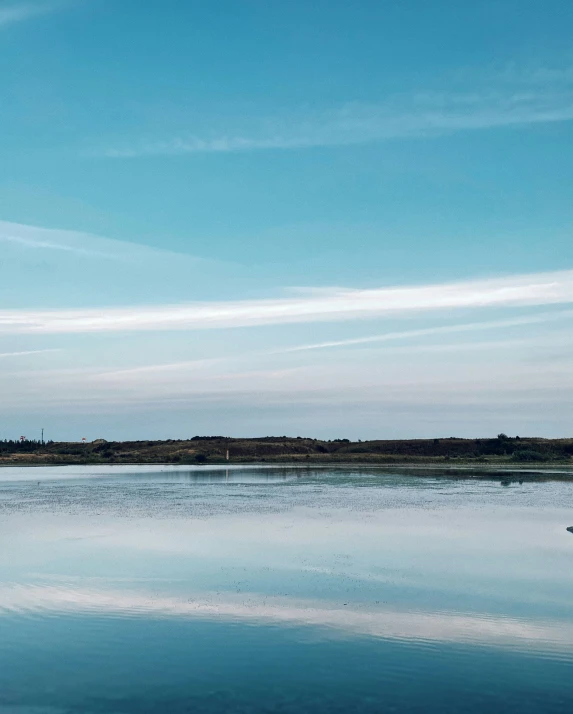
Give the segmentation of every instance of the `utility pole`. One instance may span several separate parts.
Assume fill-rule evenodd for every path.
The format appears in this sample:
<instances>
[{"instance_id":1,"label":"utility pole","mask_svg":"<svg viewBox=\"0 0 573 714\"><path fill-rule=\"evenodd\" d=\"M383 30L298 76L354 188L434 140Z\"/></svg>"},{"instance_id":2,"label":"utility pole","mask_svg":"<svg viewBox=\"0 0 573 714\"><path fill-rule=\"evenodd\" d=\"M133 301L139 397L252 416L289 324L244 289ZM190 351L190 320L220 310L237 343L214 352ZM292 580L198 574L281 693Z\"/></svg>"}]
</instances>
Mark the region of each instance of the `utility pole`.
<instances>
[{"instance_id":1,"label":"utility pole","mask_svg":"<svg viewBox=\"0 0 573 714\"><path fill-rule=\"evenodd\" d=\"M41 440L42 446L44 443L44 428L42 428L41 431Z\"/></svg>"}]
</instances>

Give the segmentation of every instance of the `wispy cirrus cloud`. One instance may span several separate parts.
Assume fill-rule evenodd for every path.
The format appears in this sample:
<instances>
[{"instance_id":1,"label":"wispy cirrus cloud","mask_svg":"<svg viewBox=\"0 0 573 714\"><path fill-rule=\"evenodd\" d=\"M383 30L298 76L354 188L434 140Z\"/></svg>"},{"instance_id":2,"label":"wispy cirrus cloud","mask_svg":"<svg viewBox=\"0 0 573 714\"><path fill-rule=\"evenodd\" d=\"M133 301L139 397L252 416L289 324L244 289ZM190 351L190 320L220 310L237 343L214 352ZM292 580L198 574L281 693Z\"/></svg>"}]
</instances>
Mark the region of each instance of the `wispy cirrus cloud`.
<instances>
[{"instance_id":1,"label":"wispy cirrus cloud","mask_svg":"<svg viewBox=\"0 0 573 714\"><path fill-rule=\"evenodd\" d=\"M23 351L9 352L0 353L0 359L7 358L11 358L25 356L55 352L62 351L58 348L46 348L48 349L27 350Z\"/></svg>"},{"instance_id":2,"label":"wispy cirrus cloud","mask_svg":"<svg viewBox=\"0 0 573 714\"><path fill-rule=\"evenodd\" d=\"M427 137L464 131L567 121L573 120L573 70L544 70L539 69L531 72L497 77L493 89L415 93L410 96L397 96L380 103L349 102L327 110L254 118L238 131L234 128L221 128L217 133L188 131L166 138L144 138L109 147L97 153L113 158L132 158L140 156L151 156L298 149L371 143L390 139Z\"/></svg>"},{"instance_id":3,"label":"wispy cirrus cloud","mask_svg":"<svg viewBox=\"0 0 573 714\"><path fill-rule=\"evenodd\" d=\"M172 258L180 261L184 259L197 261L202 260L189 255L173 253L162 248L156 248L133 242L110 239L75 231L46 228L21 224L0 220L0 242L28 251L43 251L68 254L78 256L82 258L87 257L124 262L132 262L148 258L155 266L159 257Z\"/></svg>"},{"instance_id":4,"label":"wispy cirrus cloud","mask_svg":"<svg viewBox=\"0 0 573 714\"><path fill-rule=\"evenodd\" d=\"M366 319L392 315L460 309L533 306L573 303L573 270L541 273L437 284L371 289L339 289L301 296L274 299L198 302L183 304L123 307L100 309L0 310L0 334L29 334L111 332L162 330L187 330Z\"/></svg>"},{"instance_id":5,"label":"wispy cirrus cloud","mask_svg":"<svg viewBox=\"0 0 573 714\"><path fill-rule=\"evenodd\" d=\"M480 331L503 329L544 323L573 317L573 311L566 310L556 312L546 313L502 320L476 322L392 332L357 338L329 341L300 345L276 351L277 354L327 349L331 348L373 344L391 341L409 340L415 338L447 335L459 333L470 333Z\"/></svg>"},{"instance_id":6,"label":"wispy cirrus cloud","mask_svg":"<svg viewBox=\"0 0 573 714\"><path fill-rule=\"evenodd\" d=\"M78 245L68 244L50 241L46 240L36 239L2 233L0 228L0 241L11 243L27 248L52 250L65 252L83 256L89 256L109 258L116 258L111 254L89 249Z\"/></svg>"},{"instance_id":7,"label":"wispy cirrus cloud","mask_svg":"<svg viewBox=\"0 0 573 714\"><path fill-rule=\"evenodd\" d=\"M18 2L0 6L0 29L4 27L30 19L37 16L47 14L59 10L64 6L64 2Z\"/></svg>"},{"instance_id":8,"label":"wispy cirrus cloud","mask_svg":"<svg viewBox=\"0 0 573 714\"><path fill-rule=\"evenodd\" d=\"M421 329L396 331L358 338L307 344L272 350L261 350L209 358L147 365L93 374L92 379L102 384L116 380L125 385L128 380L145 382L150 378L156 379L169 376L178 381L184 376L199 373L208 374L211 368L240 363L250 363L254 360L300 352L364 345L417 341L414 345L397 348L404 353L439 352L452 352L458 350L482 350L501 349L505 346L532 344L545 341L546 337L536 335L520 341L510 340L492 340L479 342L426 344L420 343L419 338L426 338L503 330L545 323L557 322L573 318L573 310L563 310L514 318L431 327ZM553 335L551 343L555 344L559 341ZM87 376L80 372L80 379L85 380ZM565 342L569 346L571 339ZM236 371L232 376L237 377Z\"/></svg>"}]
</instances>

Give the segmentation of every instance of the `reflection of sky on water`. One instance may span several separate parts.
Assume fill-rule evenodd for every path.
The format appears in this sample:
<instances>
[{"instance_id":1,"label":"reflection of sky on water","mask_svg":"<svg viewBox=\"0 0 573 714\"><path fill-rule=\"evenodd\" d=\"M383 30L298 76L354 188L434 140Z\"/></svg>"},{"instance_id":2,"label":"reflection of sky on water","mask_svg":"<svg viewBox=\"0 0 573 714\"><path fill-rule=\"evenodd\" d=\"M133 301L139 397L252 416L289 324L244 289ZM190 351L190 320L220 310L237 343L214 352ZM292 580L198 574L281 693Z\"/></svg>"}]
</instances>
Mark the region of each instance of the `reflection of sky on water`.
<instances>
[{"instance_id":1,"label":"reflection of sky on water","mask_svg":"<svg viewBox=\"0 0 573 714\"><path fill-rule=\"evenodd\" d=\"M111 478L115 482L143 482L150 481L156 483L171 482L220 483L224 482L243 483L259 483L269 481L282 481L295 478L303 471L309 471L303 467L266 466L248 465L235 465L231 468L226 465L203 466L195 465L185 465L185 466L163 464L159 465L118 465L43 467L3 467L0 471L0 482L19 483L33 481L40 482L54 480L80 481L84 479L102 479Z\"/></svg>"},{"instance_id":2,"label":"reflection of sky on water","mask_svg":"<svg viewBox=\"0 0 573 714\"><path fill-rule=\"evenodd\" d=\"M470 643L534 651L562 653L568 656L573 645L573 625L571 621L549 620L531 620L488 613L422 612L415 610L366 607L350 602L334 604L327 600L301 600L285 597L264 596L260 593L243 592L236 595L206 592L195 594L188 592L185 598L158 595L155 589L151 592L113 590L109 588L98 589L98 582L84 585L93 589L80 589L69 583L64 587L52 584L20 586L14 585L0 588L0 607L3 611L21 614L104 615L119 617L201 618L289 626L308 626L335 631L339 635L357 635L399 640L432 641L438 643Z\"/></svg>"},{"instance_id":3,"label":"reflection of sky on water","mask_svg":"<svg viewBox=\"0 0 573 714\"><path fill-rule=\"evenodd\" d=\"M228 480L218 481L220 471L202 474L199 482L190 471L159 473L153 466L138 476L125 468L117 480L105 475L58 480L53 477L14 481L5 477L0 487L0 623L6 645L0 644L0 660L10 656L10 650L34 650L25 622L48 623L61 635L70 622L108 621L179 622L182 627L248 626L248 633L255 628L303 632L324 642L364 640L439 646L492 647L502 651L570 660L573 649L573 537L564 530L573 520L568 504L572 485L564 481L502 485L497 481L465 481L390 474L284 470L266 470L230 469ZM112 641L106 656L119 656Z\"/></svg>"}]
</instances>

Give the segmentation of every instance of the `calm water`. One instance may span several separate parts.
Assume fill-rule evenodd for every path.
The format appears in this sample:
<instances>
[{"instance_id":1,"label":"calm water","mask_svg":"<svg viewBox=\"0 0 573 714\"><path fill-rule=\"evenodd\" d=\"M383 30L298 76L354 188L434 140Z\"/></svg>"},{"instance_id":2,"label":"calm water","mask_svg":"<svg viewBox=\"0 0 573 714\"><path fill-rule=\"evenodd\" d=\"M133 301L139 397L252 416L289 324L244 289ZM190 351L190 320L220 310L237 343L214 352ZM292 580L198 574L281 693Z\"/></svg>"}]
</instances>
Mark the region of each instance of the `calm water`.
<instances>
[{"instance_id":1,"label":"calm water","mask_svg":"<svg viewBox=\"0 0 573 714\"><path fill-rule=\"evenodd\" d=\"M89 467L0 470L0 712L23 714L174 712L457 712L573 712L573 535L565 531L573 522L573 482L523 481L516 474L477 480L353 469L320 470L275 468Z\"/></svg>"}]
</instances>

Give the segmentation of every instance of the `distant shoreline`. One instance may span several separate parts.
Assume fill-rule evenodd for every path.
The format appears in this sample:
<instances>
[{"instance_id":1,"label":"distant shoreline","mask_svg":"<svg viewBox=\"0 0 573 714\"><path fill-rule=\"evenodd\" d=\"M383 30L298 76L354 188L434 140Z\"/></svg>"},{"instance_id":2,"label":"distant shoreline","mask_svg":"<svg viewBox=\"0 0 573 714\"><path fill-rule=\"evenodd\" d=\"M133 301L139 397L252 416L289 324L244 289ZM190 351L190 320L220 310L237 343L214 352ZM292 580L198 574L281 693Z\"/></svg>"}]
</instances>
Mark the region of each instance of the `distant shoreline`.
<instances>
[{"instance_id":1,"label":"distant shoreline","mask_svg":"<svg viewBox=\"0 0 573 714\"><path fill-rule=\"evenodd\" d=\"M211 460L207 462L180 461L176 463L168 461L112 461L81 459L73 460L11 459L1 459L0 468L19 466L25 467L64 466L145 466L182 467L189 466L207 469L211 466L225 466L290 467L303 468L356 467L378 469L390 469L394 467L405 467L419 471L427 470L438 471L488 471L495 469L511 472L535 471L535 472L560 470L573 473L573 463L563 461L536 464L526 463L513 463L509 461L488 462L466 461L458 460L454 462L425 462L405 460L386 461L366 460L301 460L276 459L252 460Z\"/></svg>"},{"instance_id":2,"label":"distant shoreline","mask_svg":"<svg viewBox=\"0 0 573 714\"><path fill-rule=\"evenodd\" d=\"M70 442L0 441L0 466L133 465L248 465L392 467L401 466L418 470L477 471L500 469L519 471L573 470L573 439L551 439L510 437L501 434L494 438L474 439L440 438L431 439L350 441L344 438L330 441L297 437L268 437L245 439L221 437L196 437L186 440L110 442L101 439L84 443Z\"/></svg>"}]
</instances>

